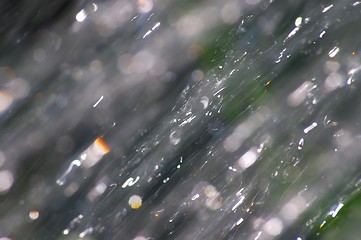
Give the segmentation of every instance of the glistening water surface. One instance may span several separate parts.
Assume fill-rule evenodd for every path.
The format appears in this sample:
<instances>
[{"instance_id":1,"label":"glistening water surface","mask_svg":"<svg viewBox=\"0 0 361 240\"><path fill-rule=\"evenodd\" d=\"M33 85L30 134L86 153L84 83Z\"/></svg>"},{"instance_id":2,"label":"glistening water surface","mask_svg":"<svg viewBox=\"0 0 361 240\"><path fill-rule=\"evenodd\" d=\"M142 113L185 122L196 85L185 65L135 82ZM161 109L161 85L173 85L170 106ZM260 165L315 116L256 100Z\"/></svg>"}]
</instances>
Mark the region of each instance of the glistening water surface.
<instances>
[{"instance_id":1,"label":"glistening water surface","mask_svg":"<svg viewBox=\"0 0 361 240\"><path fill-rule=\"evenodd\" d=\"M178 239L231 239L254 240L359 239L361 214L361 136L360 122L361 116L360 72L361 66L361 2L353 0L334 1L292 0L203 0L199 1L147 0L58 1L54 3L43 1L18 1L6 0L0 3L0 240L39 239L135 240Z\"/></svg>"}]
</instances>

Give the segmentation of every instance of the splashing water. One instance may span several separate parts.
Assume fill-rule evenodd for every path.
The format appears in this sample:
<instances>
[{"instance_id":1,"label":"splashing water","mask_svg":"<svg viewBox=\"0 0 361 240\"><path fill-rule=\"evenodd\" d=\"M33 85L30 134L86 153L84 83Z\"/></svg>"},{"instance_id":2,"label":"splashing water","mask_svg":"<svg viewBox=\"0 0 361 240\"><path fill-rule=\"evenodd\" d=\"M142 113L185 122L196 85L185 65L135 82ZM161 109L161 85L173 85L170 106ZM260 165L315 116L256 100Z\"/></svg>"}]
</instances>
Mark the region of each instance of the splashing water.
<instances>
[{"instance_id":1,"label":"splashing water","mask_svg":"<svg viewBox=\"0 0 361 240\"><path fill-rule=\"evenodd\" d=\"M150 0L62 1L51 4L38 0L30 4L5 1L0 11L1 33L4 37L0 39L0 239L259 239L352 239L359 239L358 223L361 219L360 208L360 93L361 39L357 34L360 28L360 1L258 1L252 0L154 1Z\"/></svg>"}]
</instances>

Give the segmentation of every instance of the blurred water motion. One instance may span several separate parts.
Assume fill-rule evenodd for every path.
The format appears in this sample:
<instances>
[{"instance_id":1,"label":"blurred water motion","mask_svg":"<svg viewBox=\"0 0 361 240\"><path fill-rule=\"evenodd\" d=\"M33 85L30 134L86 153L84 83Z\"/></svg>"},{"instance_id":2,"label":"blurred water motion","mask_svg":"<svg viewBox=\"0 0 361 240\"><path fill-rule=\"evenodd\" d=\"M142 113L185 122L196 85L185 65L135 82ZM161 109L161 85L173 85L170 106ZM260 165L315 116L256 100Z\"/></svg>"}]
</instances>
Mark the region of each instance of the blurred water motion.
<instances>
[{"instance_id":1,"label":"blurred water motion","mask_svg":"<svg viewBox=\"0 0 361 240\"><path fill-rule=\"evenodd\" d=\"M360 234L358 224L361 218L360 169L360 102L361 39L359 35L361 2L353 0L338 1L284 0L171 1L153 0L57 1L51 4L41 0L31 2L6 0L0 4L0 160L0 239L135 239L243 239L247 240L290 239L358 239Z\"/></svg>"}]
</instances>

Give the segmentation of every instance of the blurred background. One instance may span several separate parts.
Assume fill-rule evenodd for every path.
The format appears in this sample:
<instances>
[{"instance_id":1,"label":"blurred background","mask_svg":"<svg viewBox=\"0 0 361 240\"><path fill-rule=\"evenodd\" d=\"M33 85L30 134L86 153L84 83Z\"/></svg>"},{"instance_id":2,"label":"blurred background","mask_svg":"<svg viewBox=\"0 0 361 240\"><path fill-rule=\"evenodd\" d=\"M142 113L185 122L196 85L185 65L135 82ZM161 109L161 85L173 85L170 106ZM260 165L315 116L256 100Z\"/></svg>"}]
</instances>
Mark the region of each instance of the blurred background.
<instances>
[{"instance_id":1,"label":"blurred background","mask_svg":"<svg viewBox=\"0 0 361 240\"><path fill-rule=\"evenodd\" d=\"M23 1L1 0L0 5L0 240L39 239L97 240L216 239L269 240L359 239L361 215L361 131L360 127L361 111L360 76L361 62L361 2L353 0L334 1L330 0L201 0L197 1L153 0L60 0L53 2L43 0Z\"/></svg>"}]
</instances>

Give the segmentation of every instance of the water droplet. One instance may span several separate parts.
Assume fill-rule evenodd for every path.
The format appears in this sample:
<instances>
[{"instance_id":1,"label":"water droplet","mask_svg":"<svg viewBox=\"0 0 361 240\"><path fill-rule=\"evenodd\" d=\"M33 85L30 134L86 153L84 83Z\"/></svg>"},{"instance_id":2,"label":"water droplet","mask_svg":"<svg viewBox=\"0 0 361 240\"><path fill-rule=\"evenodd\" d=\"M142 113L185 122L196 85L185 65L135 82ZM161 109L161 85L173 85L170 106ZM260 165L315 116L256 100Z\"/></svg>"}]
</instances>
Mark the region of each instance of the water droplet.
<instances>
[{"instance_id":1,"label":"water droplet","mask_svg":"<svg viewBox=\"0 0 361 240\"><path fill-rule=\"evenodd\" d=\"M81 11L77 13L76 18L77 21L79 22L83 22L86 18L88 14L83 8Z\"/></svg>"},{"instance_id":2,"label":"water droplet","mask_svg":"<svg viewBox=\"0 0 361 240\"><path fill-rule=\"evenodd\" d=\"M249 167L255 163L259 156L259 154L256 149L257 148L252 148L244 154L238 161L238 165L243 169L245 169Z\"/></svg>"},{"instance_id":3,"label":"water droplet","mask_svg":"<svg viewBox=\"0 0 361 240\"><path fill-rule=\"evenodd\" d=\"M137 236L132 240L146 240L148 239L142 236Z\"/></svg>"},{"instance_id":4,"label":"water droplet","mask_svg":"<svg viewBox=\"0 0 361 240\"><path fill-rule=\"evenodd\" d=\"M181 140L180 135L181 134L177 131L172 131L169 138L170 139L170 143L173 145L175 145L179 144L180 140Z\"/></svg>"},{"instance_id":5,"label":"water droplet","mask_svg":"<svg viewBox=\"0 0 361 240\"><path fill-rule=\"evenodd\" d=\"M302 150L304 145L304 138L301 138L298 143L298 150Z\"/></svg>"},{"instance_id":6,"label":"water droplet","mask_svg":"<svg viewBox=\"0 0 361 240\"><path fill-rule=\"evenodd\" d=\"M209 98L206 96L204 96L202 97L200 102L203 104L203 108L206 109L208 106L209 102Z\"/></svg>"},{"instance_id":7,"label":"water droplet","mask_svg":"<svg viewBox=\"0 0 361 240\"><path fill-rule=\"evenodd\" d=\"M4 193L8 191L12 185L14 181L13 175L10 171L6 170L2 170L1 172L0 170L0 194Z\"/></svg>"},{"instance_id":8,"label":"water droplet","mask_svg":"<svg viewBox=\"0 0 361 240\"><path fill-rule=\"evenodd\" d=\"M140 208L142 204L142 200L140 196L136 195L134 195L130 197L128 203L129 204L131 208L136 209Z\"/></svg>"},{"instance_id":9,"label":"water droplet","mask_svg":"<svg viewBox=\"0 0 361 240\"><path fill-rule=\"evenodd\" d=\"M328 52L329 57L333 58L334 57L338 54L339 50L340 50L339 47L335 46L334 48L329 51L329 54Z\"/></svg>"},{"instance_id":10,"label":"water droplet","mask_svg":"<svg viewBox=\"0 0 361 240\"><path fill-rule=\"evenodd\" d=\"M29 213L29 217L31 220L35 220L38 219L39 215L39 212L37 211L32 211L30 212Z\"/></svg>"},{"instance_id":11,"label":"water droplet","mask_svg":"<svg viewBox=\"0 0 361 240\"><path fill-rule=\"evenodd\" d=\"M302 17L297 17L295 21L295 26L298 27L302 24Z\"/></svg>"},{"instance_id":12,"label":"water droplet","mask_svg":"<svg viewBox=\"0 0 361 240\"><path fill-rule=\"evenodd\" d=\"M268 234L272 236L276 236L280 234L282 232L283 228L283 224L281 220L277 218L272 218L264 225L264 229Z\"/></svg>"}]
</instances>

